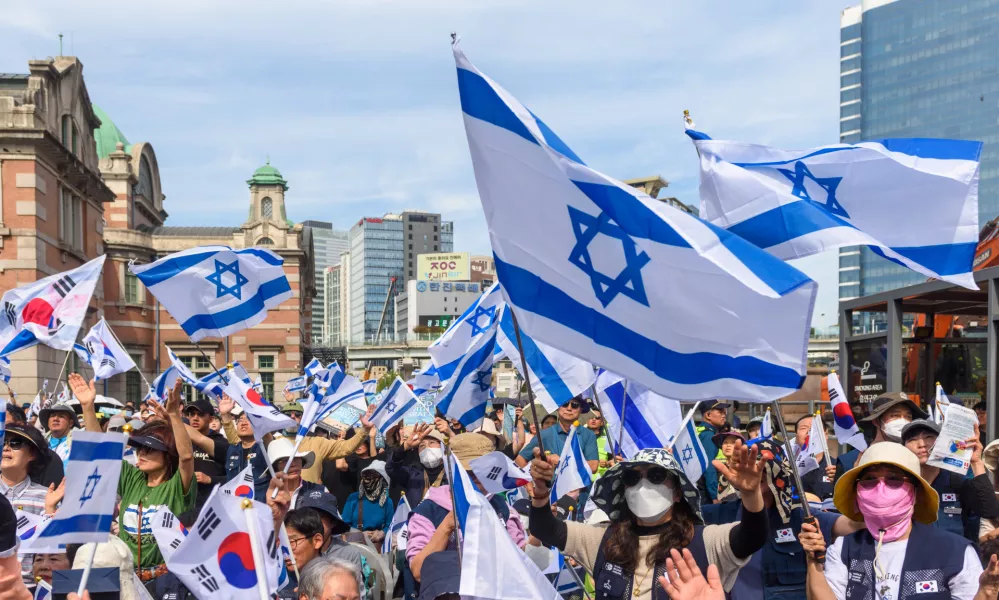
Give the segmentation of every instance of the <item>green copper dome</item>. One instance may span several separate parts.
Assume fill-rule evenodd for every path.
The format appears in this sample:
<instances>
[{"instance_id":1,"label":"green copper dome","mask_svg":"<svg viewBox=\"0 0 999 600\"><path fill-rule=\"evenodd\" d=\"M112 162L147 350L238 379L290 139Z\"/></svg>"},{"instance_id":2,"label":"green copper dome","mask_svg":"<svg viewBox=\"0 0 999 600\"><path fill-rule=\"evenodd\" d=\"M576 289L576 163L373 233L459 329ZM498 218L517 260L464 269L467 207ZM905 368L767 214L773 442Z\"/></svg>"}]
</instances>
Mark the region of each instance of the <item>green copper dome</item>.
<instances>
[{"instance_id":1,"label":"green copper dome","mask_svg":"<svg viewBox=\"0 0 999 600\"><path fill-rule=\"evenodd\" d=\"M92 107L96 116L100 119L102 123L100 127L94 131L95 143L98 155L100 159L107 158L109 154L115 151L117 143L122 143L126 152L130 151L132 146L121 131L117 127L108 115L100 108L95 103Z\"/></svg>"},{"instance_id":2,"label":"green copper dome","mask_svg":"<svg viewBox=\"0 0 999 600\"><path fill-rule=\"evenodd\" d=\"M251 186L256 185L280 185L286 192L288 188L287 182L282 176L278 169L270 165L269 158L266 164L256 170L251 178L246 183Z\"/></svg>"}]
</instances>

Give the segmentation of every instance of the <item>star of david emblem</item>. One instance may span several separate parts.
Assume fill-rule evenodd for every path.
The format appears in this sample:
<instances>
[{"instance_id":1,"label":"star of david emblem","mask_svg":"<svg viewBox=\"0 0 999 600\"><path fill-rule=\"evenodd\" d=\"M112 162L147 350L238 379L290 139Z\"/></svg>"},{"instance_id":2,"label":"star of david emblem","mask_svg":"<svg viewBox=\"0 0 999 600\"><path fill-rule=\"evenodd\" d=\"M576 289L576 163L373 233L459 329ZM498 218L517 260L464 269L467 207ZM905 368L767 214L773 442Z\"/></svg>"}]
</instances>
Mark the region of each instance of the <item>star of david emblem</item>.
<instances>
[{"instance_id":1,"label":"star of david emblem","mask_svg":"<svg viewBox=\"0 0 999 600\"><path fill-rule=\"evenodd\" d=\"M473 379L473 383L479 386L480 391L485 392L490 388L491 382L491 371L478 371Z\"/></svg>"},{"instance_id":2,"label":"star of david emblem","mask_svg":"<svg viewBox=\"0 0 999 600\"><path fill-rule=\"evenodd\" d=\"M570 206L568 208L576 243L569 256L569 262L580 269L590 277L592 287L597 298L605 308L620 294L648 307L649 305L640 270L651 260L645 252L639 252L634 242L621 228L611 222L605 212L596 217L585 213ZM620 240L626 265L619 274L613 277L596 271L589 250L589 246L599 233Z\"/></svg>"},{"instance_id":3,"label":"star of david emblem","mask_svg":"<svg viewBox=\"0 0 999 600\"><path fill-rule=\"evenodd\" d=\"M216 292L218 299L228 294L238 299L241 299L241 287L250 281L239 272L239 263L236 259L231 264L227 264L215 259L215 272L207 276L206 279L217 287ZM226 273L230 273L235 280L234 284L230 286L225 284L223 277Z\"/></svg>"},{"instance_id":4,"label":"star of david emblem","mask_svg":"<svg viewBox=\"0 0 999 600\"><path fill-rule=\"evenodd\" d=\"M385 408L389 413L391 413L395 411L397 407L395 400L390 400L390 401L386 403Z\"/></svg>"},{"instance_id":5,"label":"star of david emblem","mask_svg":"<svg viewBox=\"0 0 999 600\"><path fill-rule=\"evenodd\" d=\"M814 176L806 165L798 160L794 165L794 170L786 169L776 169L783 175L792 182L792 195L811 202L821 205L831 213L844 218L849 218L849 215L835 197L837 187L843 178L837 177L818 178ZM818 202L812 198L805 186L805 178L811 180L827 193L825 203Z\"/></svg>"},{"instance_id":6,"label":"star of david emblem","mask_svg":"<svg viewBox=\"0 0 999 600\"><path fill-rule=\"evenodd\" d=\"M470 335L473 337L480 334L484 334L490 327L495 319L496 313L496 305L484 309L481 305L476 307L475 312L469 320L472 330ZM484 315L488 319L485 326L479 326L479 318Z\"/></svg>"},{"instance_id":7,"label":"star of david emblem","mask_svg":"<svg viewBox=\"0 0 999 600\"><path fill-rule=\"evenodd\" d=\"M81 507L82 508L84 504L92 498L97 485L102 477L99 473L98 468L95 467L94 471L87 479L85 483L84 488L79 499Z\"/></svg>"},{"instance_id":8,"label":"star of david emblem","mask_svg":"<svg viewBox=\"0 0 999 600\"><path fill-rule=\"evenodd\" d=\"M689 444L682 450L682 459L686 465L688 463L694 458L694 453L692 448Z\"/></svg>"}]
</instances>

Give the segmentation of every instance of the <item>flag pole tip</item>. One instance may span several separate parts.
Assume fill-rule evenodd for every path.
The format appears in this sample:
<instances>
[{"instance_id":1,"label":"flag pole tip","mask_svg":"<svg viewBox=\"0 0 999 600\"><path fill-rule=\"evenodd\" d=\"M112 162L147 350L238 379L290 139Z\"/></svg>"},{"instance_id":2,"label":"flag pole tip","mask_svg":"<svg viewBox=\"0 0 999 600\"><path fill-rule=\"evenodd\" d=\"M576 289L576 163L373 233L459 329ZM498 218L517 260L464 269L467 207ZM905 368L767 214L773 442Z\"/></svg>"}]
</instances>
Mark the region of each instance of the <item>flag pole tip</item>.
<instances>
[{"instance_id":1,"label":"flag pole tip","mask_svg":"<svg viewBox=\"0 0 999 600\"><path fill-rule=\"evenodd\" d=\"M245 510L251 508L253 504L253 501L248 499L244 499L241 504L241 508Z\"/></svg>"},{"instance_id":2,"label":"flag pole tip","mask_svg":"<svg viewBox=\"0 0 999 600\"><path fill-rule=\"evenodd\" d=\"M574 426L578 427L580 425L580 421L579 420L575 420L573 423Z\"/></svg>"}]
</instances>

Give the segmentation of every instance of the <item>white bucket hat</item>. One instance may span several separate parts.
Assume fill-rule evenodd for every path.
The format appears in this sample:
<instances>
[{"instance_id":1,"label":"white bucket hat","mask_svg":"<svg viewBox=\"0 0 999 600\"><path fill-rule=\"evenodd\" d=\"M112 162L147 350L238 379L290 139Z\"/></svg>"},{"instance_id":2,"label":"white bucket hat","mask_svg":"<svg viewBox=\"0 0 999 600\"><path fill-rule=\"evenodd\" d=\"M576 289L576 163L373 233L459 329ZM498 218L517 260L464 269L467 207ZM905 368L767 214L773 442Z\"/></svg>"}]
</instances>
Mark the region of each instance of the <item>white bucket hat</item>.
<instances>
[{"instance_id":1,"label":"white bucket hat","mask_svg":"<svg viewBox=\"0 0 999 600\"><path fill-rule=\"evenodd\" d=\"M267 447L267 451L268 459L273 467L278 460L291 458L294 450L294 444L289 438L283 437L275 437ZM303 461L302 469L308 469L315 463L315 454L311 451L306 452L300 452L294 455L295 458L301 458Z\"/></svg>"}]
</instances>

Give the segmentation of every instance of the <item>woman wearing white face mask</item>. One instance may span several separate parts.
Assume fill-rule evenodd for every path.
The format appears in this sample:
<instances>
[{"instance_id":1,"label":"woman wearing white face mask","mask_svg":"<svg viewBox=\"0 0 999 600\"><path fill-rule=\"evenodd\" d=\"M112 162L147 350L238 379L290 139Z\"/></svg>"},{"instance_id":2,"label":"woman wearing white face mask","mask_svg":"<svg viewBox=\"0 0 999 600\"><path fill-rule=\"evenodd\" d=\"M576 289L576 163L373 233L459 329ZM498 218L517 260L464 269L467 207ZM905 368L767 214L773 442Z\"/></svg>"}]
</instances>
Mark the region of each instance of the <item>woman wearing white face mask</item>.
<instances>
[{"instance_id":1,"label":"woman wearing white face mask","mask_svg":"<svg viewBox=\"0 0 999 600\"><path fill-rule=\"evenodd\" d=\"M555 547L580 561L595 577L597 600L662 600L668 597L657 581L665 571L665 561L671 550L689 549L703 572L710 563L718 566L725 589L731 589L738 571L765 542L768 526L760 485L764 461L758 459L757 448L747 448L739 441L728 464L719 467L730 483L741 492L744 509L740 523L705 526L701 524L699 495L672 454L662 449L644 449L631 460L616 464L594 483L592 495L595 504L609 516L610 523L599 525L557 521L552 515L548 503L549 488L544 485L553 477L553 464L536 457L530 464L535 487L530 519L531 533L545 545Z\"/></svg>"},{"instance_id":2,"label":"woman wearing white face mask","mask_svg":"<svg viewBox=\"0 0 999 600\"><path fill-rule=\"evenodd\" d=\"M390 448L386 461L386 470L390 478L404 489L409 504L414 507L422 500L430 488L440 485L444 478L443 460L444 454L443 447L444 437L430 424L416 424L408 438L404 440L400 446Z\"/></svg>"}]
</instances>

